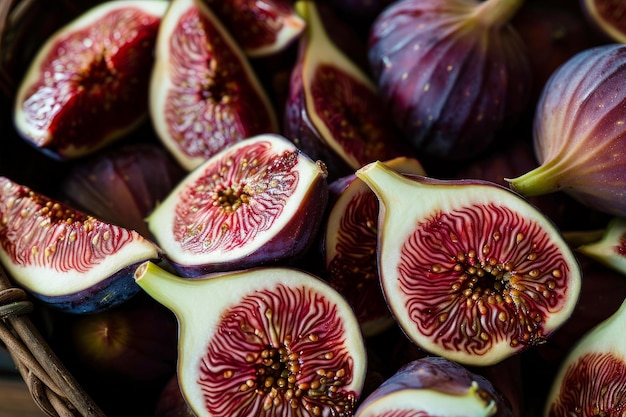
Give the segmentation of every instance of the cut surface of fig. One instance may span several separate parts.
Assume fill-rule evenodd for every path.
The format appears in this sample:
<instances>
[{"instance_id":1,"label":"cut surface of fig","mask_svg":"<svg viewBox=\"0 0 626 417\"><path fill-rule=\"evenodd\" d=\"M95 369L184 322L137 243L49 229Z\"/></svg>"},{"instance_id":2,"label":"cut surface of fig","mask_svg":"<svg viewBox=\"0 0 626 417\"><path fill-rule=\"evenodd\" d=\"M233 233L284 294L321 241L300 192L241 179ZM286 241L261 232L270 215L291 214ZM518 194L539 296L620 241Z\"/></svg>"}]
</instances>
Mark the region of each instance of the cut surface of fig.
<instances>
[{"instance_id":1,"label":"cut surface of fig","mask_svg":"<svg viewBox=\"0 0 626 417\"><path fill-rule=\"evenodd\" d=\"M623 337L626 326L626 299L618 310L583 336L575 345L566 358L559 366L559 371L555 377L545 405L544 416L549 417L569 416L575 413L582 416L601 415L622 415L626 407L626 392L623 388L626 384L626 342Z\"/></svg>"},{"instance_id":2,"label":"cut surface of fig","mask_svg":"<svg viewBox=\"0 0 626 417\"><path fill-rule=\"evenodd\" d=\"M295 3L296 11L307 21L307 27L300 41L298 59L292 71L285 120L285 135L296 143L314 158L319 158L327 162L331 176L342 176L359 168L366 163L379 159L386 160L409 153L398 138L398 132L383 106L375 86L366 73L349 58L332 40L326 30L316 3L309 1L299 1Z\"/></svg>"},{"instance_id":3,"label":"cut surface of fig","mask_svg":"<svg viewBox=\"0 0 626 417\"><path fill-rule=\"evenodd\" d=\"M181 390L188 404L199 417L273 415L298 416L349 416L353 413L363 385L366 366L365 346L354 314L345 300L322 280L311 274L290 268L257 268L190 279L175 276L149 261L136 269L135 281L151 296L173 311L179 322L178 376Z\"/></svg>"},{"instance_id":4,"label":"cut surface of fig","mask_svg":"<svg viewBox=\"0 0 626 417\"><path fill-rule=\"evenodd\" d=\"M153 52L161 19L169 2L160 0L140 1L125 0L105 2L91 8L57 31L42 45L21 82L14 102L14 123L18 132L29 144L49 155L59 159L72 159L93 153L137 128L145 119L148 113L148 77L154 62Z\"/></svg>"},{"instance_id":5,"label":"cut surface of fig","mask_svg":"<svg viewBox=\"0 0 626 417\"><path fill-rule=\"evenodd\" d=\"M229 31L245 53L251 57L262 57L279 53L285 49L299 38L305 27L306 23L295 11L291 0L240 0L227 2L220 0L200 0L206 3Z\"/></svg>"},{"instance_id":6,"label":"cut surface of fig","mask_svg":"<svg viewBox=\"0 0 626 417\"><path fill-rule=\"evenodd\" d=\"M321 223L328 197L326 173L322 164L312 160L298 150L294 144L280 135L266 134L250 138L224 149L190 173L147 218L148 226L165 255L181 275L192 276L207 272L236 269L292 259L302 254L310 245Z\"/></svg>"},{"instance_id":7,"label":"cut surface of fig","mask_svg":"<svg viewBox=\"0 0 626 417\"><path fill-rule=\"evenodd\" d=\"M438 356L428 356L412 361L403 366L361 402L354 417L413 416L423 415L434 416L509 416L513 415L505 400L490 381L457 363Z\"/></svg>"},{"instance_id":8,"label":"cut surface of fig","mask_svg":"<svg viewBox=\"0 0 626 417\"><path fill-rule=\"evenodd\" d=\"M384 300L379 281L377 256L378 222L378 199L368 186L354 174L337 180L329 185L330 191L338 193L329 211L324 232L325 277L332 287L345 296L355 311L365 336L377 335L388 329L395 323ZM397 171L424 175L425 171L417 159L400 157L384 163Z\"/></svg>"},{"instance_id":9,"label":"cut surface of fig","mask_svg":"<svg viewBox=\"0 0 626 417\"><path fill-rule=\"evenodd\" d=\"M464 364L483 366L497 363L531 346L542 343L568 319L578 300L581 284L581 273L577 259L552 222L524 199L505 187L485 181L454 181L415 176L408 179L376 161L357 171L357 176L370 186L380 200L379 231L379 272L384 293L391 310L408 337L425 350Z\"/></svg>"},{"instance_id":10,"label":"cut surface of fig","mask_svg":"<svg viewBox=\"0 0 626 417\"><path fill-rule=\"evenodd\" d=\"M174 0L163 17L156 43L156 61L150 79L150 115L158 136L182 166L190 171L224 148L246 138L260 134L278 132L278 123L271 103L249 62L239 46L215 15L203 2L191 0Z\"/></svg>"},{"instance_id":11,"label":"cut surface of fig","mask_svg":"<svg viewBox=\"0 0 626 417\"><path fill-rule=\"evenodd\" d=\"M137 264L149 260L160 259L160 250L156 245L132 230L110 224L76 210L60 202L45 196L23 185L16 183L5 177L0 177L0 261L14 281L37 298L54 307L74 313L84 313L100 311L121 303L139 291L133 279L133 272Z\"/></svg>"},{"instance_id":12,"label":"cut surface of fig","mask_svg":"<svg viewBox=\"0 0 626 417\"><path fill-rule=\"evenodd\" d=\"M616 0L580 0L580 6L584 15L592 25L611 41L619 43L626 43L626 4Z\"/></svg>"}]
</instances>

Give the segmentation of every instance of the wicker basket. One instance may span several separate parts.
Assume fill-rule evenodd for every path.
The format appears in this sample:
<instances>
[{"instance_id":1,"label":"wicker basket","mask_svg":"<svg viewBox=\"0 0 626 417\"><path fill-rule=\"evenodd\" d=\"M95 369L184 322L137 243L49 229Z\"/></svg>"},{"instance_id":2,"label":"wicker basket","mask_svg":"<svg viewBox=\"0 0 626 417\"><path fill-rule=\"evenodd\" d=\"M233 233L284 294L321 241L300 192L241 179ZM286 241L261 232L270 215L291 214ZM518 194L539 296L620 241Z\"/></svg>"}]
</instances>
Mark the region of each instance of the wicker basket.
<instances>
[{"instance_id":1,"label":"wicker basket","mask_svg":"<svg viewBox=\"0 0 626 417\"><path fill-rule=\"evenodd\" d=\"M63 364L38 329L32 316L38 307L23 290L14 286L6 272L0 266L0 347L8 352L25 383L34 401L43 412L51 416L105 416L101 410ZM14 130L11 119L11 108L16 89L22 75L37 49L49 34L92 4L95 0L83 0L75 1L1 0L0 5L0 98L0 137L2 144L0 151L0 175L15 174L16 180L42 184L44 178L30 178L31 171L28 167L38 165L37 155L28 156L29 161L12 161L13 150L23 145Z\"/></svg>"}]
</instances>

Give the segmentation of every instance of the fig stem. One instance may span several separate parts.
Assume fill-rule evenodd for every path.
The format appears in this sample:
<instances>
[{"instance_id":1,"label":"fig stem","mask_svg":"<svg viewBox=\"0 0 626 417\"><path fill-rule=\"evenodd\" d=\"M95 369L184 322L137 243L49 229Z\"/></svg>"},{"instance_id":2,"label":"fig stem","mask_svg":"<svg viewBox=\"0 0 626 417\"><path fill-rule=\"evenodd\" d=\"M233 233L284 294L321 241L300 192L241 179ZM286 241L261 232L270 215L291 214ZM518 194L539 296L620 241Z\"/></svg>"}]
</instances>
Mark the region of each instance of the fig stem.
<instances>
[{"instance_id":1,"label":"fig stem","mask_svg":"<svg viewBox=\"0 0 626 417\"><path fill-rule=\"evenodd\" d=\"M151 261L146 261L138 266L134 274L135 282L148 294L157 301L169 309L175 312L179 311L181 307L187 303L178 301L183 293L184 296L185 291L180 291L189 286L188 292L193 293L196 287L191 285L189 280L177 276L157 265Z\"/></svg>"},{"instance_id":2,"label":"fig stem","mask_svg":"<svg viewBox=\"0 0 626 417\"><path fill-rule=\"evenodd\" d=\"M522 175L512 179L506 177L505 179L513 190L526 197L538 196L548 194L560 190L562 187L559 181L563 171L559 168L556 162L545 164L533 169Z\"/></svg>"},{"instance_id":3,"label":"fig stem","mask_svg":"<svg viewBox=\"0 0 626 417\"><path fill-rule=\"evenodd\" d=\"M497 28L508 23L517 12L523 4L525 0L487 0L482 2L477 8L473 17L487 27Z\"/></svg>"}]
</instances>

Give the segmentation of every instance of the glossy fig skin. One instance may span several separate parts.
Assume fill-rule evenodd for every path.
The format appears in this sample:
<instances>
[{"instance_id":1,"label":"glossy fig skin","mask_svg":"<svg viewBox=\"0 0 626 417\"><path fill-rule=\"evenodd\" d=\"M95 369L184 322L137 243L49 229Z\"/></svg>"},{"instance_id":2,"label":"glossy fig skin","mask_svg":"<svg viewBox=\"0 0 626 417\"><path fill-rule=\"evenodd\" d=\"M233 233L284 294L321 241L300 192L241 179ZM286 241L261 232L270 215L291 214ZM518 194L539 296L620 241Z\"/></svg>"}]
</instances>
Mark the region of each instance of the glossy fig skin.
<instances>
[{"instance_id":1,"label":"glossy fig skin","mask_svg":"<svg viewBox=\"0 0 626 417\"><path fill-rule=\"evenodd\" d=\"M532 79L527 47L508 21L519 6L519 1L401 0L390 5L377 17L370 30L368 44L370 66L386 104L390 107L396 122L419 155L428 155L447 160L469 159L485 150L496 138L495 133L512 127L526 109L530 99Z\"/></svg>"},{"instance_id":2,"label":"glossy fig skin","mask_svg":"<svg viewBox=\"0 0 626 417\"><path fill-rule=\"evenodd\" d=\"M622 87L626 79L626 44L607 44L588 49L573 56L554 73L544 88L537 107L534 122L534 150L540 165L535 169L508 181L512 188L527 197L559 191L565 192L583 204L596 210L613 215L626 216L626 196L623 191L626 186L626 158L621 150L626 147L626 126L623 109L626 104L626 90Z\"/></svg>"}]
</instances>

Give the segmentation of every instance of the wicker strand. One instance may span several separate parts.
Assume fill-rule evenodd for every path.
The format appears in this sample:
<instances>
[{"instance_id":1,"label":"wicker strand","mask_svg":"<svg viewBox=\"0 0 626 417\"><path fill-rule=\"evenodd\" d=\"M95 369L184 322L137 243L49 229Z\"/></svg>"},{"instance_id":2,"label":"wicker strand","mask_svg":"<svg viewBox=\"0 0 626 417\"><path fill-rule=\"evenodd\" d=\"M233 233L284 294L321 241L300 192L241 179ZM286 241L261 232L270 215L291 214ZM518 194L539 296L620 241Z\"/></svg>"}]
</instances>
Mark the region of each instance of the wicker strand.
<instances>
[{"instance_id":1,"label":"wicker strand","mask_svg":"<svg viewBox=\"0 0 626 417\"><path fill-rule=\"evenodd\" d=\"M74 379L48 345L29 318L28 313L32 311L32 304L23 290L12 286L4 270L0 266L0 339L12 358L17 368L25 382L34 401L40 409L52 417L105 417L105 415Z\"/></svg>"}]
</instances>

